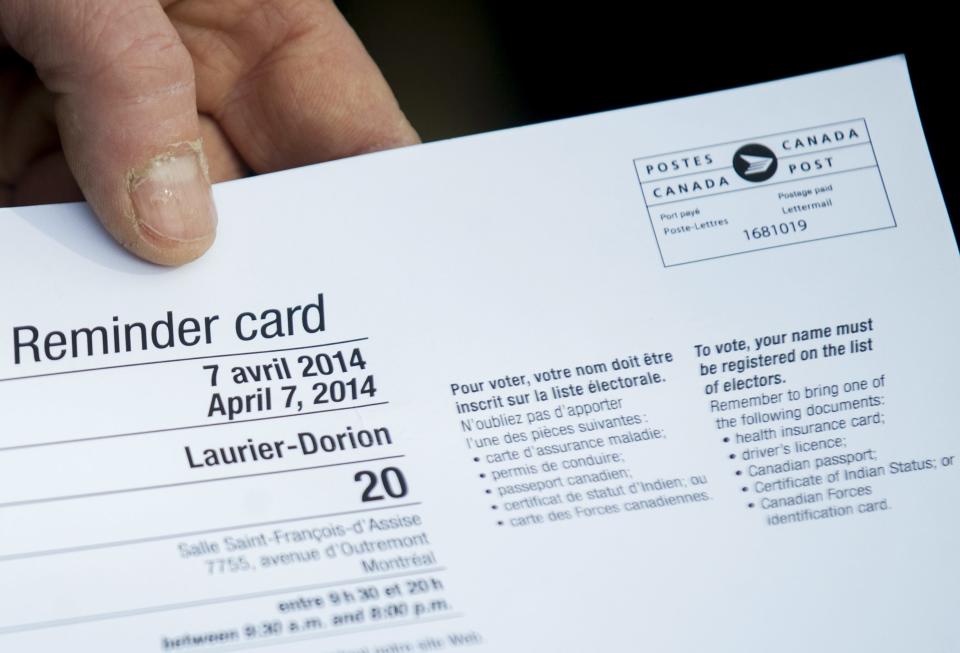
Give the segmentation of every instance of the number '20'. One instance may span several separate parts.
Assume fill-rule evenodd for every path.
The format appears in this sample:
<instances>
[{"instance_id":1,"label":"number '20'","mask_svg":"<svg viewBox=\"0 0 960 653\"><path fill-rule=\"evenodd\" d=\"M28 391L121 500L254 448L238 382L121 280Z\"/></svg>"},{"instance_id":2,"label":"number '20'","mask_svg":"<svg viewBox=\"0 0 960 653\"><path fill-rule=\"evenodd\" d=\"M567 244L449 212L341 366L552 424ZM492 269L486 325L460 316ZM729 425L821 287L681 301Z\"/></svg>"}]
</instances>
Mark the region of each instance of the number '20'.
<instances>
[{"instance_id":1,"label":"number '20'","mask_svg":"<svg viewBox=\"0 0 960 653\"><path fill-rule=\"evenodd\" d=\"M366 470L357 472L354 477L355 482L367 483L362 495L362 502L378 501L385 499L384 495L378 492L379 487L391 498L402 498L408 494L408 486L402 471L395 467L387 467L380 471L379 476L374 472Z\"/></svg>"}]
</instances>

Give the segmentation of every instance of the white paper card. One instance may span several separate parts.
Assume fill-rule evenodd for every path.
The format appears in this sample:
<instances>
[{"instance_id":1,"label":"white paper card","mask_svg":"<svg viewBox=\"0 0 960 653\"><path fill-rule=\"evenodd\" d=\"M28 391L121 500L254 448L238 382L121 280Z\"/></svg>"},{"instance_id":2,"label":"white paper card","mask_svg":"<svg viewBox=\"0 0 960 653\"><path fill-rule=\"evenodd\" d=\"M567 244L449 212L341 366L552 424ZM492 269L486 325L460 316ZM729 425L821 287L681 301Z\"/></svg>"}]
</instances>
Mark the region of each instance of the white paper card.
<instances>
[{"instance_id":1,"label":"white paper card","mask_svg":"<svg viewBox=\"0 0 960 653\"><path fill-rule=\"evenodd\" d=\"M103 234L83 204L0 210L0 651L456 651L956 651L960 480L956 427L960 260L920 125L903 58L892 58L812 75L652 105L371 155L219 185L215 190L221 225L217 244L203 259L177 270L136 261Z\"/></svg>"}]
</instances>

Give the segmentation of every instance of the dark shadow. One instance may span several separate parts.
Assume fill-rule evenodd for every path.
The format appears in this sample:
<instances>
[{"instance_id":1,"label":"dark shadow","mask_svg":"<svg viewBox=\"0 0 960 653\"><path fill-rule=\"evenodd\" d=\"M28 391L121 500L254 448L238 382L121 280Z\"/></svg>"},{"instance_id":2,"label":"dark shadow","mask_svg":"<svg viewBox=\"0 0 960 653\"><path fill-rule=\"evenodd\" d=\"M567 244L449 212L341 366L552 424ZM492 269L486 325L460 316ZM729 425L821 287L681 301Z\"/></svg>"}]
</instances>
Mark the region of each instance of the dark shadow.
<instances>
[{"instance_id":1,"label":"dark shadow","mask_svg":"<svg viewBox=\"0 0 960 653\"><path fill-rule=\"evenodd\" d=\"M19 219L58 245L103 267L126 274L147 275L163 274L170 269L140 260L125 250L108 235L85 203L67 203L33 207L13 207L6 210L4 220Z\"/></svg>"}]
</instances>

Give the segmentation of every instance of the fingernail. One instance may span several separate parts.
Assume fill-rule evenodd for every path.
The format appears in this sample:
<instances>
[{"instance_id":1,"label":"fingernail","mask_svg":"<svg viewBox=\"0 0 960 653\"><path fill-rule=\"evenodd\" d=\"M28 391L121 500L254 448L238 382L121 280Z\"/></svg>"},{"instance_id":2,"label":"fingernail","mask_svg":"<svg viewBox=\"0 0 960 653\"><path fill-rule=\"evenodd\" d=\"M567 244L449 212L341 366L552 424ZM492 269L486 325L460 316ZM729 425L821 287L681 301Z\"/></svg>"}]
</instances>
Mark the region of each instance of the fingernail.
<instances>
[{"instance_id":1,"label":"fingernail","mask_svg":"<svg viewBox=\"0 0 960 653\"><path fill-rule=\"evenodd\" d=\"M217 217L203 155L199 143L190 143L177 146L170 151L153 159L145 166L130 175L128 187L137 223L143 233L163 239L181 242L192 241L208 237L216 230Z\"/></svg>"}]
</instances>

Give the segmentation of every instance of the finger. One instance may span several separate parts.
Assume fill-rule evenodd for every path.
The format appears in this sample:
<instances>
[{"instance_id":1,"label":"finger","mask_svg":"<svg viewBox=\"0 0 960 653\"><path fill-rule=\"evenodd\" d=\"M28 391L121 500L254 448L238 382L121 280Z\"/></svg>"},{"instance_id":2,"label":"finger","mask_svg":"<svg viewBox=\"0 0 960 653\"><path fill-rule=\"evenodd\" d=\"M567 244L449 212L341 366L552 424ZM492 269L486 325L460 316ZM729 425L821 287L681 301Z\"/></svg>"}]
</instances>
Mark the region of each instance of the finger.
<instances>
[{"instance_id":1,"label":"finger","mask_svg":"<svg viewBox=\"0 0 960 653\"><path fill-rule=\"evenodd\" d=\"M0 192L0 206L22 206L34 204L54 204L58 202L75 202L84 198L72 175L62 152L57 151L49 154L34 157L18 176L16 186L5 196ZM210 165L210 179L215 182L241 178L247 174L247 170L240 158L214 121L205 116L200 116L200 132L203 136L204 150L209 153Z\"/></svg>"},{"instance_id":2,"label":"finger","mask_svg":"<svg viewBox=\"0 0 960 653\"><path fill-rule=\"evenodd\" d=\"M257 172L270 171L371 151L416 143L419 139L401 111L383 76L334 4L328 0L305 2L290 0L201 0L171 5L169 13L195 59L200 110L214 116L247 163ZM224 4L236 6L233 11L224 11Z\"/></svg>"},{"instance_id":3,"label":"finger","mask_svg":"<svg viewBox=\"0 0 960 653\"><path fill-rule=\"evenodd\" d=\"M208 116L200 114L200 128L205 152L207 156L210 180L214 183L241 178L249 174L249 170L238 153L217 123Z\"/></svg>"},{"instance_id":4,"label":"finger","mask_svg":"<svg viewBox=\"0 0 960 653\"><path fill-rule=\"evenodd\" d=\"M59 139L53 117L51 96L41 84L37 83L12 103L6 113L0 105L0 143L5 144L0 150L0 183L12 185L14 189L7 203L26 205L82 200L83 196L73 179L59 146ZM240 178L249 174L249 170L218 125L208 116L200 115L200 131L208 161L209 177L213 183Z\"/></svg>"},{"instance_id":5,"label":"finger","mask_svg":"<svg viewBox=\"0 0 960 653\"><path fill-rule=\"evenodd\" d=\"M200 134L191 57L156 0L5 0L0 3L0 27L11 46L33 64L46 87L56 96L55 113L66 160L82 191L103 224L120 243L139 256L161 264L177 265L196 258L213 243L216 219Z\"/></svg>"}]
</instances>

